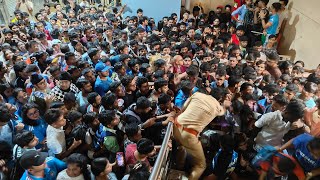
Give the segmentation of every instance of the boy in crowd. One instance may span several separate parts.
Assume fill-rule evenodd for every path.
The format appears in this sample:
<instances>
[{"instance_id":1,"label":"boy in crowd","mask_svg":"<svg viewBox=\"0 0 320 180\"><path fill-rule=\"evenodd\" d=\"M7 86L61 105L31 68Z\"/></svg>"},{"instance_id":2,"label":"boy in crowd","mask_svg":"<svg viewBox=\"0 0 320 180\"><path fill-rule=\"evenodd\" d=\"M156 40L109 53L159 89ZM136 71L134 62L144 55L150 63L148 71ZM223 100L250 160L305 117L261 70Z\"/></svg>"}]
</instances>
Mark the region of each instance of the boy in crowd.
<instances>
[{"instance_id":1,"label":"boy in crowd","mask_svg":"<svg viewBox=\"0 0 320 180\"><path fill-rule=\"evenodd\" d=\"M63 129L63 128L66 124L66 120L63 115L60 109L49 109L44 116L45 121L49 124L46 131L47 135L47 146L49 150L49 154L54 157L56 157L59 159L63 159L68 156L81 144L81 140L78 140L78 141L74 139L72 144L67 150L66 143L65 133Z\"/></svg>"}]
</instances>

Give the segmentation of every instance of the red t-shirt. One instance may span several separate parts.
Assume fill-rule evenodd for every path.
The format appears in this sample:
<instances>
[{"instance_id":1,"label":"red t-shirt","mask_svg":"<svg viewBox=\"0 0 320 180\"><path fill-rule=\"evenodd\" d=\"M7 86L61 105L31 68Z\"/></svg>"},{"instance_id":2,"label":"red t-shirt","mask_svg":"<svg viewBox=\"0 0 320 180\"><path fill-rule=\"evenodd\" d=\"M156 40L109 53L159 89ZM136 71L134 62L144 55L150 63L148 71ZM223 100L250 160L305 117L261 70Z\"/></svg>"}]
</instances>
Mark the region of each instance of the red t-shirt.
<instances>
[{"instance_id":1,"label":"red t-shirt","mask_svg":"<svg viewBox=\"0 0 320 180\"><path fill-rule=\"evenodd\" d=\"M134 153L137 149L137 146L134 142L134 144L129 144L126 148L125 152L125 156L126 164L130 166L130 165L134 165L139 161L135 158ZM150 167L150 164L147 158L145 161L141 161L144 163L149 167Z\"/></svg>"},{"instance_id":2,"label":"red t-shirt","mask_svg":"<svg viewBox=\"0 0 320 180\"><path fill-rule=\"evenodd\" d=\"M296 165L294 170L293 171L293 175L294 173L299 180L304 180L305 178L304 170L301 167L295 159L291 156L281 153L280 154L287 157L291 159L295 164ZM261 170L266 172L269 171L270 167L271 169L273 165L269 163L271 162L266 161L267 162L263 162L260 164ZM278 164L280 160L280 157L278 156L273 156L273 158L272 162ZM282 174L274 169L272 169L275 175L282 175Z\"/></svg>"},{"instance_id":3,"label":"red t-shirt","mask_svg":"<svg viewBox=\"0 0 320 180\"><path fill-rule=\"evenodd\" d=\"M232 43L236 45L239 45L240 42L239 39L236 34L232 34Z\"/></svg>"}]
</instances>

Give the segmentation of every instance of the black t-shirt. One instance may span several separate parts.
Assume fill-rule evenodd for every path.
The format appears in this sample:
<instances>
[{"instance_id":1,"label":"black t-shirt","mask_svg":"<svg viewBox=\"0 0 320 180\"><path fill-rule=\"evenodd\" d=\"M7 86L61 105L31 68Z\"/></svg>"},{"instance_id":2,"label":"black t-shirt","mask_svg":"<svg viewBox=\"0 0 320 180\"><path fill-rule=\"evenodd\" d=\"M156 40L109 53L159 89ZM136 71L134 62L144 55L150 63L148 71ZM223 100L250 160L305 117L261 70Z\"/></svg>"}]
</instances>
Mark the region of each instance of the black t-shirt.
<instances>
[{"instance_id":1,"label":"black t-shirt","mask_svg":"<svg viewBox=\"0 0 320 180\"><path fill-rule=\"evenodd\" d=\"M124 103L124 107L125 109L129 107L129 106L135 102L136 98L135 94L137 93L133 92L130 94L127 93L127 91L124 97L123 96Z\"/></svg>"}]
</instances>

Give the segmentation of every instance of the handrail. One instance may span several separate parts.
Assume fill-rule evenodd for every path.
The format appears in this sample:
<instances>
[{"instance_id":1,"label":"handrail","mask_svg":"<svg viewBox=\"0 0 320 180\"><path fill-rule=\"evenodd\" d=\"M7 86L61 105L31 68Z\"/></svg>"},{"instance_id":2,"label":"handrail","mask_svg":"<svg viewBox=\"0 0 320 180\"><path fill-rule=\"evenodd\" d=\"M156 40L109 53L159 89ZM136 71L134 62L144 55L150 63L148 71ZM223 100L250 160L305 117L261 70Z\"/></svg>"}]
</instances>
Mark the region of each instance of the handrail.
<instances>
[{"instance_id":1,"label":"handrail","mask_svg":"<svg viewBox=\"0 0 320 180\"><path fill-rule=\"evenodd\" d=\"M161 148L159 152L158 156L155 163L153 167L153 169L149 178L149 180L157 180L164 161L165 155L168 148L169 148L168 145L170 139L173 131L173 123L171 122L169 122L164 139L162 143Z\"/></svg>"}]
</instances>

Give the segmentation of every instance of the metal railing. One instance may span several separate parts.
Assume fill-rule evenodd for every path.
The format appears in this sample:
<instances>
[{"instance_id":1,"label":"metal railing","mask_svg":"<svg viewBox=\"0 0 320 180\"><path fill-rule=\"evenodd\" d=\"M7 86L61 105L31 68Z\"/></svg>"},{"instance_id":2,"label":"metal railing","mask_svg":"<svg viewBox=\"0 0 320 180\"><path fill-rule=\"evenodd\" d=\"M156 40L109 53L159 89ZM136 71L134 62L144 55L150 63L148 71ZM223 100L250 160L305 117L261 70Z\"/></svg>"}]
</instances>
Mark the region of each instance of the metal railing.
<instances>
[{"instance_id":1,"label":"metal railing","mask_svg":"<svg viewBox=\"0 0 320 180\"><path fill-rule=\"evenodd\" d=\"M171 122L169 122L163 142L157 158L155 163L153 167L153 169L149 178L149 180L155 180L166 179L167 174L163 174L168 172L168 170L170 163L170 158L168 158L171 151L171 148L169 148L168 144L173 133L173 123Z\"/></svg>"}]
</instances>

